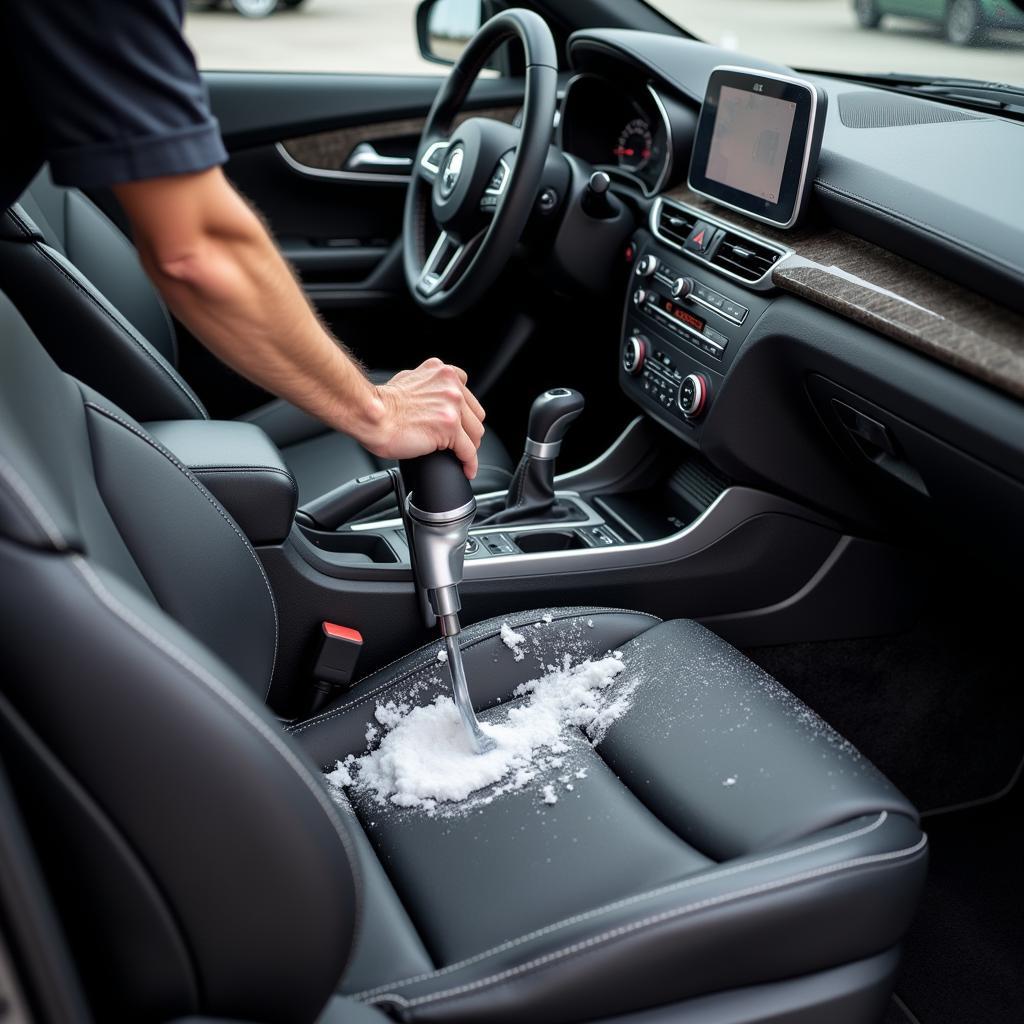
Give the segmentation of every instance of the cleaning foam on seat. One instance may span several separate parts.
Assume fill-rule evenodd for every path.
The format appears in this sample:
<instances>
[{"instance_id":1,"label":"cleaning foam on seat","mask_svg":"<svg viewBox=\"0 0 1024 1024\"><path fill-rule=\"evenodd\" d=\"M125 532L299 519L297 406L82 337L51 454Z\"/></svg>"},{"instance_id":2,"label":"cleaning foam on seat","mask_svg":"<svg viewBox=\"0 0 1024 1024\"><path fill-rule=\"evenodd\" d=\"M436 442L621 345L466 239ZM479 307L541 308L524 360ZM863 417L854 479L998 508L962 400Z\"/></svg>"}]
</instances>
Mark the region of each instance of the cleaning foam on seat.
<instances>
[{"instance_id":1,"label":"cleaning foam on seat","mask_svg":"<svg viewBox=\"0 0 1024 1024\"><path fill-rule=\"evenodd\" d=\"M639 682L620 677L626 668L620 652L572 665L570 656L538 678L521 684L513 691L514 700L481 715L481 726L496 746L483 754L473 752L451 697L439 695L429 704L415 707L390 701L377 707L374 718L386 731L378 746L360 757L349 756L326 777L331 785L365 795L382 807L415 808L432 815L462 813L533 785L542 804L555 804L558 790L572 794L587 769L566 763L571 754L570 731L579 729L591 744L598 744L610 726L627 712Z\"/></svg>"}]
</instances>

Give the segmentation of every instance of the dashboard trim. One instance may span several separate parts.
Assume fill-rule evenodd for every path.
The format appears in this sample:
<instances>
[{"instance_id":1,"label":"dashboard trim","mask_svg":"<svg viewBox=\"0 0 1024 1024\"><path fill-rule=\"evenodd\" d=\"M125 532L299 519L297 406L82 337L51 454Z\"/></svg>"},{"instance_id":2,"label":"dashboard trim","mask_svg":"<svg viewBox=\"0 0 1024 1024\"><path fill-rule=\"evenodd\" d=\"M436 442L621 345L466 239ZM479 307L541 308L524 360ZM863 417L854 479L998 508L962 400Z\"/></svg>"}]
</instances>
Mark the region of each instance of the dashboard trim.
<instances>
[{"instance_id":1,"label":"dashboard trim","mask_svg":"<svg viewBox=\"0 0 1024 1024\"><path fill-rule=\"evenodd\" d=\"M807 224L785 233L769 226L762 228L742 215L718 211L714 204L681 185L665 197L711 220L717 215L729 229L741 234L753 228L776 243L791 246L791 254L777 263L770 273L770 286L812 302L951 367L1020 400L1024 400L1024 316L876 244L830 226Z\"/></svg>"}]
</instances>

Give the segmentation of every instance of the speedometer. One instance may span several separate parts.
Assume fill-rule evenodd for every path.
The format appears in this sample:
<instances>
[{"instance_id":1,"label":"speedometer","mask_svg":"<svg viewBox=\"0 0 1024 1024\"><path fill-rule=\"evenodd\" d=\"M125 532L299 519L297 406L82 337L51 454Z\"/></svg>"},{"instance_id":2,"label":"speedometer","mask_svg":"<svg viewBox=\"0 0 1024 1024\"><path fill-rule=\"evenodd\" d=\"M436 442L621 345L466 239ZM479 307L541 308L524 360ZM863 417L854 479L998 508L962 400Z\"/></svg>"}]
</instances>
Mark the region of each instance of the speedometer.
<instances>
[{"instance_id":1,"label":"speedometer","mask_svg":"<svg viewBox=\"0 0 1024 1024\"><path fill-rule=\"evenodd\" d=\"M621 168L632 171L639 171L647 165L653 153L653 138L649 122L639 117L628 122L619 135L613 154Z\"/></svg>"}]
</instances>

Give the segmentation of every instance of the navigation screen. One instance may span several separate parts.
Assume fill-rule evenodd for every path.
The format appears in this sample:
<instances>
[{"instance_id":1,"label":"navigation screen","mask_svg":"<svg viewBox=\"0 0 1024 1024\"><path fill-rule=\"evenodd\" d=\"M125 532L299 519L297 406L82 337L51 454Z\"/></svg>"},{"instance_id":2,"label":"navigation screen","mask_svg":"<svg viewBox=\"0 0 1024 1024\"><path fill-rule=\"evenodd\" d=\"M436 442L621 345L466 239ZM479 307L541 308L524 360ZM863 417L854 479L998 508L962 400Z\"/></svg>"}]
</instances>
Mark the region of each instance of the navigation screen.
<instances>
[{"instance_id":1,"label":"navigation screen","mask_svg":"<svg viewBox=\"0 0 1024 1024\"><path fill-rule=\"evenodd\" d=\"M784 170L797 107L795 102L722 85L720 92L719 107L713 130L705 174L708 178L773 204L779 202Z\"/></svg>"}]
</instances>

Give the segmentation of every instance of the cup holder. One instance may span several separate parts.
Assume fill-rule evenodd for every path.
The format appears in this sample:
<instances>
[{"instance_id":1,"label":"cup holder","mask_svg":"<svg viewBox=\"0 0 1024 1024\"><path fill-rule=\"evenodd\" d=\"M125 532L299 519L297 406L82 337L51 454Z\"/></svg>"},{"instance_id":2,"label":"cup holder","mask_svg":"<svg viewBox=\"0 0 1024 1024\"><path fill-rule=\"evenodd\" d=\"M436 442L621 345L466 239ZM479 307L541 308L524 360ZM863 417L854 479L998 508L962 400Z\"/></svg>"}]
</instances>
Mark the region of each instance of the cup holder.
<instances>
[{"instance_id":1,"label":"cup holder","mask_svg":"<svg viewBox=\"0 0 1024 1024\"><path fill-rule=\"evenodd\" d=\"M523 553L535 553L554 552L584 548L588 547L576 531L538 531L514 535L514 541Z\"/></svg>"}]
</instances>

